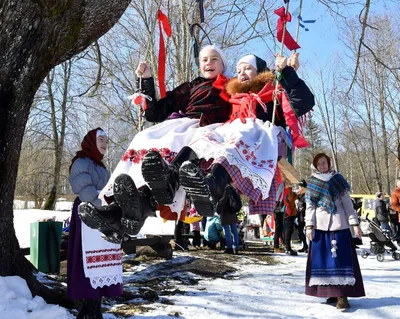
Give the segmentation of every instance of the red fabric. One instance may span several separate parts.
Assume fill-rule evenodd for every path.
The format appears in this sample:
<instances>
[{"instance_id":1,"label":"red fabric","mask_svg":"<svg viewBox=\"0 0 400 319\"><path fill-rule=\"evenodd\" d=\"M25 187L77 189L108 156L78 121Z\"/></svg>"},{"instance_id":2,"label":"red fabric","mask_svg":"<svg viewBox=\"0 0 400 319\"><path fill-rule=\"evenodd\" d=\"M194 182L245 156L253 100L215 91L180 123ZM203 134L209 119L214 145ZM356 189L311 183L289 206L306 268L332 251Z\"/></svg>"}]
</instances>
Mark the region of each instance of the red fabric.
<instances>
[{"instance_id":1,"label":"red fabric","mask_svg":"<svg viewBox=\"0 0 400 319\"><path fill-rule=\"evenodd\" d=\"M232 122L239 117L244 124L246 118L256 118L256 108L258 103L266 110L266 106L262 104L272 102L275 89L275 85L271 82L267 82L263 89L257 93L239 93L234 95L229 101L232 106L232 111L228 122Z\"/></svg>"},{"instance_id":2,"label":"red fabric","mask_svg":"<svg viewBox=\"0 0 400 319\"><path fill-rule=\"evenodd\" d=\"M158 78L161 98L166 97L165 75L166 53L164 40L162 30L163 29L167 36L170 37L172 33L170 25L166 16L159 9L157 15L159 27L159 45L158 68Z\"/></svg>"},{"instance_id":3,"label":"red fabric","mask_svg":"<svg viewBox=\"0 0 400 319\"><path fill-rule=\"evenodd\" d=\"M160 217L166 220L177 220L178 215L174 212L172 212L169 206L159 205L157 205L157 210L161 211L160 212ZM185 220L186 214L185 215L186 209L186 205L185 205L180 215L180 219L178 220Z\"/></svg>"},{"instance_id":4,"label":"red fabric","mask_svg":"<svg viewBox=\"0 0 400 319\"><path fill-rule=\"evenodd\" d=\"M142 101L142 97L141 95L137 95L134 100L135 101L133 101L135 105L140 105Z\"/></svg>"},{"instance_id":5,"label":"red fabric","mask_svg":"<svg viewBox=\"0 0 400 319\"><path fill-rule=\"evenodd\" d=\"M223 100L228 101L229 101L229 96L225 90L225 86L228 80L224 75L220 74L219 74L215 81L213 82L212 86L215 88L220 90L221 91L219 95Z\"/></svg>"},{"instance_id":6,"label":"red fabric","mask_svg":"<svg viewBox=\"0 0 400 319\"><path fill-rule=\"evenodd\" d=\"M135 105L139 105L141 107L140 111L142 112L146 110L147 110L147 104L146 99L142 94L138 94L134 99L133 102Z\"/></svg>"},{"instance_id":7,"label":"red fabric","mask_svg":"<svg viewBox=\"0 0 400 319\"><path fill-rule=\"evenodd\" d=\"M283 201L286 207L286 214L288 217L291 216L296 216L297 212L295 204L295 199L296 201L297 196L292 190L290 187L285 187L284 192L284 199Z\"/></svg>"},{"instance_id":8,"label":"red fabric","mask_svg":"<svg viewBox=\"0 0 400 319\"><path fill-rule=\"evenodd\" d=\"M293 38L290 34L285 28L286 23L291 21L291 16L290 12L286 12L285 7L281 7L273 12L279 16L279 18L277 22L277 37L278 41L282 43L282 38L284 37L283 42L284 40L284 44L289 50L293 50L301 48L300 47Z\"/></svg>"},{"instance_id":9,"label":"red fabric","mask_svg":"<svg viewBox=\"0 0 400 319\"><path fill-rule=\"evenodd\" d=\"M293 145L299 149L304 148L309 146L309 144L302 134L302 131L299 125L299 122L291 106L290 105L289 100L286 94L286 92L284 92L282 96L282 102L281 100L282 109L284 114L285 120L290 130L291 138L292 136Z\"/></svg>"},{"instance_id":10,"label":"red fabric","mask_svg":"<svg viewBox=\"0 0 400 319\"><path fill-rule=\"evenodd\" d=\"M100 152L97 147L96 138L97 140L97 130L103 130L99 127L97 128L92 130L87 133L83 140L81 144L81 150L77 152L73 159L72 158L71 164L69 170L70 171L73 164L78 158L89 158L93 160L96 164L105 168L105 166L102 162L103 158L103 156Z\"/></svg>"},{"instance_id":11,"label":"red fabric","mask_svg":"<svg viewBox=\"0 0 400 319\"><path fill-rule=\"evenodd\" d=\"M283 181L281 173L279 167L279 166L278 164L276 168L277 174L277 184L280 185Z\"/></svg>"}]
</instances>

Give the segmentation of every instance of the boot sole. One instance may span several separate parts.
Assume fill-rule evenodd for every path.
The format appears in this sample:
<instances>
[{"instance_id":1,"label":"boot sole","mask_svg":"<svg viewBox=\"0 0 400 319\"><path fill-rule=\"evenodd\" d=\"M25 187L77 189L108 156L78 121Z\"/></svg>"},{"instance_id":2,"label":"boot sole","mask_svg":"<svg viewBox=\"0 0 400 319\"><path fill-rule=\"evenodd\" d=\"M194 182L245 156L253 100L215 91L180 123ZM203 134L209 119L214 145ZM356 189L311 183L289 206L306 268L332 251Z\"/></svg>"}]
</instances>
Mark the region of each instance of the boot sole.
<instances>
[{"instance_id":1,"label":"boot sole","mask_svg":"<svg viewBox=\"0 0 400 319\"><path fill-rule=\"evenodd\" d=\"M213 216L216 210L210 190L208 185L203 174L199 168L195 164L191 163L187 163L182 165L179 171L179 177L180 185L183 187L187 194L191 199L198 213L203 216Z\"/></svg>"},{"instance_id":2,"label":"boot sole","mask_svg":"<svg viewBox=\"0 0 400 319\"><path fill-rule=\"evenodd\" d=\"M123 235L117 230L111 226L106 222L102 219L101 215L97 213L96 209L91 203L85 203L78 206L78 214L82 222L90 228L95 230L99 230L102 234L102 238L112 243L117 243L117 244L122 242Z\"/></svg>"},{"instance_id":3,"label":"boot sole","mask_svg":"<svg viewBox=\"0 0 400 319\"><path fill-rule=\"evenodd\" d=\"M168 182L169 176L169 170L166 166L164 160L160 154L156 152L149 152L144 158L142 162L142 174L144 179L148 185L151 190L154 197L158 204L165 205L172 204L174 197L175 193L172 188L170 183Z\"/></svg>"},{"instance_id":4,"label":"boot sole","mask_svg":"<svg viewBox=\"0 0 400 319\"><path fill-rule=\"evenodd\" d=\"M139 221L128 218L122 217L121 220L122 227L127 235L134 236L136 236L139 232L143 225L144 224L139 222Z\"/></svg>"},{"instance_id":5,"label":"boot sole","mask_svg":"<svg viewBox=\"0 0 400 319\"><path fill-rule=\"evenodd\" d=\"M114 198L117 204L121 207L123 215L121 219L122 228L126 234L134 236L137 235L140 230L141 226L139 221L142 218L140 201L139 200L139 193L134 182L130 176L126 174L120 174L115 180L113 188L114 190Z\"/></svg>"}]
</instances>

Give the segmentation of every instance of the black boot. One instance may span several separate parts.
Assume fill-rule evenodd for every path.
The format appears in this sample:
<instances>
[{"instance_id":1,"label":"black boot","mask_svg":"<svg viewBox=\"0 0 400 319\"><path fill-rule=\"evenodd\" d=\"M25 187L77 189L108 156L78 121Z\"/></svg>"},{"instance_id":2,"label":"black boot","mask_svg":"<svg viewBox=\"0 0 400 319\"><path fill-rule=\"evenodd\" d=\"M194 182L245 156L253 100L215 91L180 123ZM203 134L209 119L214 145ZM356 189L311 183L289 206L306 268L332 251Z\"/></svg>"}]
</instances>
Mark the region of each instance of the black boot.
<instances>
[{"instance_id":1,"label":"black boot","mask_svg":"<svg viewBox=\"0 0 400 319\"><path fill-rule=\"evenodd\" d=\"M132 178L126 174L120 174L115 180L113 188L114 190L114 196L115 200L122 209L122 216L121 220L122 226L126 234L133 236L137 235L144 223L147 217L150 216L155 215L156 205L155 201L151 194L150 190L146 187L141 188L139 192Z\"/></svg>"},{"instance_id":2,"label":"black boot","mask_svg":"<svg viewBox=\"0 0 400 319\"><path fill-rule=\"evenodd\" d=\"M298 250L298 252L302 252L307 253L308 251L308 247L307 243L303 243L303 247L302 248Z\"/></svg>"},{"instance_id":3,"label":"black boot","mask_svg":"<svg viewBox=\"0 0 400 319\"><path fill-rule=\"evenodd\" d=\"M124 237L122 223L121 225L122 212L121 208L114 202L109 205L97 208L92 204L88 202L84 202L79 205L78 210L78 214L83 223L84 223L90 228L98 230L102 233L102 237L106 240L113 243L121 243Z\"/></svg>"},{"instance_id":4,"label":"black boot","mask_svg":"<svg viewBox=\"0 0 400 319\"><path fill-rule=\"evenodd\" d=\"M222 197L225 191L225 189L232 181L228 173L221 164L216 164L213 165L210 173L204 176L198 165L188 162L181 166L179 171L180 183L192 200L199 214L205 216L213 216L217 209L218 202Z\"/></svg>"},{"instance_id":5,"label":"black boot","mask_svg":"<svg viewBox=\"0 0 400 319\"><path fill-rule=\"evenodd\" d=\"M99 301L95 310L96 319L103 319L101 307L102 299L102 297L100 297Z\"/></svg>"},{"instance_id":6,"label":"black boot","mask_svg":"<svg viewBox=\"0 0 400 319\"><path fill-rule=\"evenodd\" d=\"M179 186L179 169L183 162L196 159L197 157L193 150L189 147L185 146L169 164L163 159L159 152L155 151L150 151L144 156L142 164L142 174L144 179L149 186L155 199L158 204L165 205L172 204L175 193Z\"/></svg>"},{"instance_id":7,"label":"black boot","mask_svg":"<svg viewBox=\"0 0 400 319\"><path fill-rule=\"evenodd\" d=\"M94 319L103 318L101 317L97 317L96 312L96 311L98 307L100 303L101 305L101 299L84 299L81 308L76 318L77 319Z\"/></svg>"}]
</instances>

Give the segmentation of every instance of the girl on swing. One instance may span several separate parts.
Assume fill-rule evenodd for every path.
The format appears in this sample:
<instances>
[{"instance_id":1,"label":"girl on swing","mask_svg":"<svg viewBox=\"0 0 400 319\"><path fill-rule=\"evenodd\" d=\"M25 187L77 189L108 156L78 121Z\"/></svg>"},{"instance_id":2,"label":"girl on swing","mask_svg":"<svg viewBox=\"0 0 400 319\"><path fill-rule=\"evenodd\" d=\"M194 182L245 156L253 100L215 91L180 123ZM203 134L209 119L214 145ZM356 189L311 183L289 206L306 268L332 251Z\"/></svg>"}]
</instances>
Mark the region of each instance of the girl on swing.
<instances>
[{"instance_id":1,"label":"girl on swing","mask_svg":"<svg viewBox=\"0 0 400 319\"><path fill-rule=\"evenodd\" d=\"M288 62L286 58L277 55L275 65L281 74L279 81L279 92L275 92L275 73L267 69L265 61L254 55L246 55L237 62L237 78L230 80L225 87L226 91L231 98L232 112L228 123L224 125L216 124L201 128L197 131L189 146L199 157L214 160L209 174L204 175L195 163L187 162L179 169L180 183L191 198L200 214L205 214L218 208L218 204L227 186L233 183L239 192L249 197L249 209L251 214L265 214L272 213L275 206L276 190L277 186L276 169L278 158L282 156L286 157L285 129L288 118L298 118L311 110L314 105L314 97L308 87L297 75L296 70L298 66L298 54L294 53ZM275 111L275 126L271 122L274 110L273 101L275 93L279 102Z\"/></svg>"},{"instance_id":2,"label":"girl on swing","mask_svg":"<svg viewBox=\"0 0 400 319\"><path fill-rule=\"evenodd\" d=\"M107 198L113 198L114 202L108 206L96 207L89 203L80 204L79 212L81 219L90 227L98 229L105 229L108 225L113 233L109 239L113 241L122 239L124 235L136 235L147 217L153 214L157 208L173 214L175 220L184 211L185 193L182 188L178 190L178 170L184 160L197 158L194 152L185 147L190 143L194 134L199 127L218 122L222 123L228 121L231 111L231 107L223 89L228 77L231 76L224 53L217 47L212 44L203 48L199 54L201 76L190 82L186 82L171 91L167 92L166 97L157 100L155 94L154 80L150 75L149 65L145 62L139 64L136 73L142 80L142 94L149 96L144 116L148 122L163 122L137 133L99 196ZM121 215L122 210L122 216L120 225L111 224L112 213ZM169 167L179 168L170 171ZM164 182L164 178L168 178L168 183Z\"/></svg>"}]
</instances>

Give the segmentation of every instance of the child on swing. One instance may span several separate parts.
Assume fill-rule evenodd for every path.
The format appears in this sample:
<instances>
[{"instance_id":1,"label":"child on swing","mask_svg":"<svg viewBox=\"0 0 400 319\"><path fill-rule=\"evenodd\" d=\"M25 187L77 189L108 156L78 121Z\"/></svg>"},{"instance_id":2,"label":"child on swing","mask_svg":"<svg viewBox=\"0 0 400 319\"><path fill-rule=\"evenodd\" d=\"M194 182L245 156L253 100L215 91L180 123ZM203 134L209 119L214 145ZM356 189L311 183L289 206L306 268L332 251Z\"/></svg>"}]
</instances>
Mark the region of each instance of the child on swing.
<instances>
[{"instance_id":1,"label":"child on swing","mask_svg":"<svg viewBox=\"0 0 400 319\"><path fill-rule=\"evenodd\" d=\"M178 191L178 170L171 170L170 167L180 167L185 160L198 158L193 151L185 147L191 140L196 130L201 126L217 122L223 123L228 120L232 109L224 94L223 87L230 73L224 53L217 47L212 44L203 48L199 55L201 76L190 82L186 82L171 91L167 92L166 97L157 100L155 94L154 81L150 74L150 68L146 62L140 63L136 72L138 77L142 77L142 93L150 97L145 112L145 119L152 122L163 122L136 134L101 194L107 197L113 196L115 202L111 205L98 208L89 203L80 204L79 213L82 220L91 225L97 224L100 228L107 224L111 212L117 212L122 210L121 224L119 228L114 225L113 230L122 241L123 234L136 235L147 217L155 212L156 204L167 205L169 210L177 215L184 211L185 193L182 189ZM155 177L168 175L168 182L155 180ZM153 196L157 199L155 203Z\"/></svg>"},{"instance_id":2,"label":"child on swing","mask_svg":"<svg viewBox=\"0 0 400 319\"><path fill-rule=\"evenodd\" d=\"M239 192L249 197L249 209L251 214L268 214L274 211L277 184L276 171L278 157L286 155L286 144L282 141L287 137L284 129L288 124L286 119L298 118L311 110L314 105L314 96L304 82L297 75L296 70L298 66L298 54L294 53L289 61L280 55L276 56L275 66L281 73L279 80L280 87L277 97L279 101L275 111L275 126L271 122L274 110L273 100L275 92L274 73L267 69L265 61L254 55L246 55L237 62L237 78L230 80L226 86L226 91L229 95L232 106L232 113L228 124L222 125L216 124L201 128L196 133L189 145L198 156L206 159L215 158L210 173L205 176L195 163L186 163L180 168L179 173L181 184L191 198L200 214L204 214L216 207L227 186L233 183ZM278 137L282 140L278 144Z\"/></svg>"}]
</instances>

